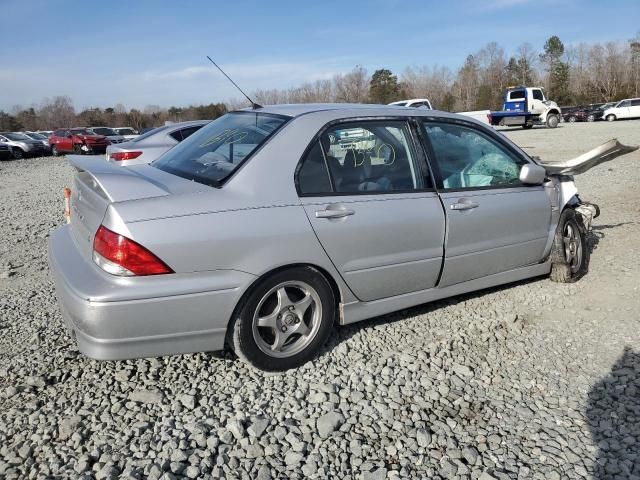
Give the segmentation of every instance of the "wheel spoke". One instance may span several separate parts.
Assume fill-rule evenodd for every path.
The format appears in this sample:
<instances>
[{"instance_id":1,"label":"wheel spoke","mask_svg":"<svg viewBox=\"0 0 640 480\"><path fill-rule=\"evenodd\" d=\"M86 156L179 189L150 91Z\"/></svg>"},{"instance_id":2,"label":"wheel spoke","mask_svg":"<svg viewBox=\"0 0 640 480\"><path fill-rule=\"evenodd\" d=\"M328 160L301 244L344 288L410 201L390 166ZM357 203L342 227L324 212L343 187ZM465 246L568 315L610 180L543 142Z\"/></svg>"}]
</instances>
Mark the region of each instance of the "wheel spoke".
<instances>
[{"instance_id":1,"label":"wheel spoke","mask_svg":"<svg viewBox=\"0 0 640 480\"><path fill-rule=\"evenodd\" d=\"M290 335L290 329L286 332L282 332L281 330L275 329L275 338L274 342L271 346L271 350L279 352L281 351L286 341Z\"/></svg>"},{"instance_id":2,"label":"wheel spoke","mask_svg":"<svg viewBox=\"0 0 640 480\"><path fill-rule=\"evenodd\" d=\"M282 287L277 290L278 305L277 310L281 310L288 307L292 305L292 303L286 291L285 287Z\"/></svg>"},{"instance_id":3,"label":"wheel spoke","mask_svg":"<svg viewBox=\"0 0 640 480\"><path fill-rule=\"evenodd\" d=\"M299 318L303 319L306 312L309 307L313 302L313 298L309 292L305 292L305 296L300 300L294 303L293 305Z\"/></svg>"},{"instance_id":4,"label":"wheel spoke","mask_svg":"<svg viewBox=\"0 0 640 480\"><path fill-rule=\"evenodd\" d=\"M258 318L257 323L259 327L267 327L271 328L276 329L277 327L276 321L279 313L279 309L277 305L273 312L268 315Z\"/></svg>"},{"instance_id":5,"label":"wheel spoke","mask_svg":"<svg viewBox=\"0 0 640 480\"><path fill-rule=\"evenodd\" d=\"M303 337L304 337L308 336L311 331L311 330L304 321L305 320L301 320L296 329L295 332L299 334Z\"/></svg>"}]
</instances>

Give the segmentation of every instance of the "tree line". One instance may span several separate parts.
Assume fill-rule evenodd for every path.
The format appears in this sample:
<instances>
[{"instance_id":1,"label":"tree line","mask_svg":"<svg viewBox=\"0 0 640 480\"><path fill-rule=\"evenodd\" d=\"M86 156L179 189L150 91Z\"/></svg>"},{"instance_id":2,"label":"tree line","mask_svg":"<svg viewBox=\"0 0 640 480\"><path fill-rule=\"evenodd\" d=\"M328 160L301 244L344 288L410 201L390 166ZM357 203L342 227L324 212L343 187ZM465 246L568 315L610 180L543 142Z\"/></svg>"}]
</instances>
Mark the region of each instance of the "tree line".
<instances>
[{"instance_id":1,"label":"tree line","mask_svg":"<svg viewBox=\"0 0 640 480\"><path fill-rule=\"evenodd\" d=\"M384 104L407 98L429 98L436 109L448 111L500 109L504 87L512 85L543 86L549 98L563 105L571 105L612 101L628 97L640 97L640 33L629 41L588 44L566 47L558 36L549 37L540 51L527 42L518 46L514 55L507 57L504 48L493 41L466 57L462 66L455 70L445 66L410 66L398 75L385 68L378 69L371 74L363 67L357 66L347 73L285 89L260 89L252 92L252 98L260 104L320 102L375 103ZM121 104L106 108L86 108L77 112L70 97L59 96L28 107L17 105L8 112L0 111L0 130L48 130L59 127L99 125L118 126L130 126L137 129L160 125L167 121L179 121L216 118L230 110L247 106L246 102L235 100L196 106L163 108L156 105L147 105L142 111L134 108L128 110Z\"/></svg>"}]
</instances>

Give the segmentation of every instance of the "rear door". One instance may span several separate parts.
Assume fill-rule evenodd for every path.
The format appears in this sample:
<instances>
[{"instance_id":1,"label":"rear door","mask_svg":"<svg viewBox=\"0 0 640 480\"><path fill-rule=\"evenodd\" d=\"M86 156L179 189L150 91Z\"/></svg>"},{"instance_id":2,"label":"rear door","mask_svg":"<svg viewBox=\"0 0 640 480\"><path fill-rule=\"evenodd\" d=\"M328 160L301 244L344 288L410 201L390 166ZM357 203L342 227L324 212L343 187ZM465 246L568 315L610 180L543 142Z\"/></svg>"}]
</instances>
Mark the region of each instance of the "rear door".
<instances>
[{"instance_id":1,"label":"rear door","mask_svg":"<svg viewBox=\"0 0 640 480\"><path fill-rule=\"evenodd\" d=\"M425 121L423 127L428 139L431 163L447 216L447 228L444 267L439 286L446 286L537 263L541 261L548 237L551 219L551 204L542 186L529 186L521 184L519 180L520 167L529 161L505 144L493 133L482 130L477 126L461 122Z\"/></svg>"},{"instance_id":2,"label":"rear door","mask_svg":"<svg viewBox=\"0 0 640 480\"><path fill-rule=\"evenodd\" d=\"M635 118L640 117L640 99L635 99L631 100L631 105L629 110L630 112L630 116L631 118Z\"/></svg>"},{"instance_id":3,"label":"rear door","mask_svg":"<svg viewBox=\"0 0 640 480\"><path fill-rule=\"evenodd\" d=\"M300 163L296 176L297 189L309 220L319 240L333 263L355 295L361 300L369 301L435 287L442 264L445 219L441 204L433 188L420 152L416 147L410 127L406 121L390 120L374 121L356 121L334 126L326 130L312 144Z\"/></svg>"},{"instance_id":4,"label":"rear door","mask_svg":"<svg viewBox=\"0 0 640 480\"><path fill-rule=\"evenodd\" d=\"M623 100L615 109L615 114L617 118L629 118L631 115L631 100Z\"/></svg>"}]
</instances>

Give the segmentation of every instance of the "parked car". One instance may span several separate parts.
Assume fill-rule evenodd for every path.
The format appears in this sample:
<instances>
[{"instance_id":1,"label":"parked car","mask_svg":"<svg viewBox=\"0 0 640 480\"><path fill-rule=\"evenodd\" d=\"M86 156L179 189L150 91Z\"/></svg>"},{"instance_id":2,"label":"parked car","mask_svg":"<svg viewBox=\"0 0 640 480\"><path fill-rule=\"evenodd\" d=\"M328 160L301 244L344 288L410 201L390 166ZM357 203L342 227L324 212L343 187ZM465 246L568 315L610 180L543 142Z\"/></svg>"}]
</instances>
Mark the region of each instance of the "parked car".
<instances>
[{"instance_id":1,"label":"parked car","mask_svg":"<svg viewBox=\"0 0 640 480\"><path fill-rule=\"evenodd\" d=\"M53 134L53 131L49 131L43 130L44 131L39 131L35 132L48 138L50 136Z\"/></svg>"},{"instance_id":2,"label":"parked car","mask_svg":"<svg viewBox=\"0 0 640 480\"><path fill-rule=\"evenodd\" d=\"M7 160L13 158L13 154L12 150L10 146L4 143L0 143L0 160Z\"/></svg>"},{"instance_id":3,"label":"parked car","mask_svg":"<svg viewBox=\"0 0 640 480\"><path fill-rule=\"evenodd\" d=\"M588 107L584 106L578 106L576 107L562 108L562 117L563 121L571 123L587 121L588 113Z\"/></svg>"},{"instance_id":4,"label":"parked car","mask_svg":"<svg viewBox=\"0 0 640 480\"><path fill-rule=\"evenodd\" d=\"M122 166L127 166L139 164L150 163L208 123L209 119L176 123L159 127L137 137L131 141L122 143L118 145L111 145L107 148L107 152L106 156L108 161L117 163Z\"/></svg>"},{"instance_id":5,"label":"parked car","mask_svg":"<svg viewBox=\"0 0 640 480\"><path fill-rule=\"evenodd\" d=\"M7 145L11 148L14 158L19 159L28 156L39 156L44 154L45 152L44 148L41 142L33 139L21 133L11 132L0 133L0 143Z\"/></svg>"},{"instance_id":6,"label":"parked car","mask_svg":"<svg viewBox=\"0 0 640 480\"><path fill-rule=\"evenodd\" d=\"M609 108L614 106L617 102L608 102L610 103L601 104L589 112L589 116L588 121L596 121L602 119L603 117L604 111ZM592 120L589 120L589 118L592 118Z\"/></svg>"},{"instance_id":7,"label":"parked car","mask_svg":"<svg viewBox=\"0 0 640 480\"><path fill-rule=\"evenodd\" d=\"M34 140L40 141L43 147L45 155L49 155L51 153L51 149L49 144L48 141L48 137L47 137L36 132L23 132L24 134L25 135Z\"/></svg>"},{"instance_id":8,"label":"parked car","mask_svg":"<svg viewBox=\"0 0 640 480\"><path fill-rule=\"evenodd\" d=\"M609 121L614 121L620 119L640 118L640 98L633 98L622 100L612 107L607 108L603 113L603 118Z\"/></svg>"},{"instance_id":9,"label":"parked car","mask_svg":"<svg viewBox=\"0 0 640 480\"><path fill-rule=\"evenodd\" d=\"M49 238L49 259L63 315L82 352L96 359L120 359L222 349L227 342L241 358L264 370L282 370L300 365L317 354L336 324L346 324L450 296L547 274L555 281L573 282L586 273L589 252L584 238L596 208L580 201L571 175L635 149L611 142L594 153L543 167L499 132L466 117L443 112L372 105L275 105L228 113L205 126L151 164L124 168L71 155L69 160L76 170L71 197L71 223L55 230ZM369 132L374 144L367 150L342 150L328 138L345 136L352 130Z\"/></svg>"},{"instance_id":10,"label":"parked car","mask_svg":"<svg viewBox=\"0 0 640 480\"><path fill-rule=\"evenodd\" d=\"M106 137L110 144L117 144L122 143L128 141L125 137L117 133L115 130L108 127L87 127L87 130L91 132L96 135L100 135Z\"/></svg>"},{"instance_id":11,"label":"parked car","mask_svg":"<svg viewBox=\"0 0 640 480\"><path fill-rule=\"evenodd\" d=\"M134 128L128 127L115 127L113 130L118 134L124 137L127 141L131 140L135 138L140 134L133 129Z\"/></svg>"},{"instance_id":12,"label":"parked car","mask_svg":"<svg viewBox=\"0 0 640 480\"><path fill-rule=\"evenodd\" d=\"M420 98L418 99L403 100L399 101L390 103L389 105L403 106L417 108L423 108L427 109L432 110L432 106L430 100L425 98Z\"/></svg>"},{"instance_id":13,"label":"parked car","mask_svg":"<svg viewBox=\"0 0 640 480\"><path fill-rule=\"evenodd\" d=\"M95 134L89 130L84 128L73 128L69 129L61 129L54 131L52 135L48 139L51 146L51 151L54 156L64 153L89 154L94 154L105 153L107 147L109 143L105 136Z\"/></svg>"}]
</instances>

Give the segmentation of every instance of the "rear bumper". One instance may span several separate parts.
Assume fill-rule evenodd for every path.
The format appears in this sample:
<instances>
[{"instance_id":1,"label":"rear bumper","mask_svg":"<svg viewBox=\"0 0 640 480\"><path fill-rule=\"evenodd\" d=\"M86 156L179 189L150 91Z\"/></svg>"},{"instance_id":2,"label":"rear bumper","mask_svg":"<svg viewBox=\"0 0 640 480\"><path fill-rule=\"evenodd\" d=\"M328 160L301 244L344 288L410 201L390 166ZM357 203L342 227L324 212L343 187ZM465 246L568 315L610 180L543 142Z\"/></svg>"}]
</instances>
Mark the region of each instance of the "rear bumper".
<instances>
[{"instance_id":1,"label":"rear bumper","mask_svg":"<svg viewBox=\"0 0 640 480\"><path fill-rule=\"evenodd\" d=\"M223 349L228 322L236 305L245 289L256 277L242 272L223 270L185 274L177 274L146 277L121 278L107 274L81 255L68 225L57 229L49 238L49 262L54 280L58 299L65 322L75 337L80 351L91 358L106 360L115 360Z\"/></svg>"}]
</instances>

